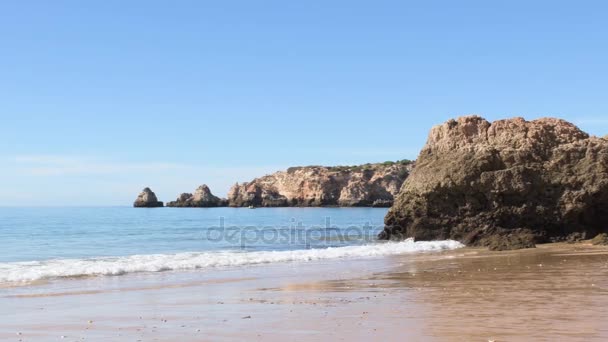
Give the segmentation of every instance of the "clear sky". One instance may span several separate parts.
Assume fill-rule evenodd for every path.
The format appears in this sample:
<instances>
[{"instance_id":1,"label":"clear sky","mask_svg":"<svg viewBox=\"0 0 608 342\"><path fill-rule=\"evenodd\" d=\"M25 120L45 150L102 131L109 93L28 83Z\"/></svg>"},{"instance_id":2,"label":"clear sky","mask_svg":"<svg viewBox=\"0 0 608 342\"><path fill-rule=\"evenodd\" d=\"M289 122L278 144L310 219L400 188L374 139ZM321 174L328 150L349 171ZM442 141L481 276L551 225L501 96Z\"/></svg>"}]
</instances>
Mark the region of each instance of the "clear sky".
<instances>
[{"instance_id":1,"label":"clear sky","mask_svg":"<svg viewBox=\"0 0 608 342\"><path fill-rule=\"evenodd\" d=\"M0 2L0 205L130 205L143 186L150 186L165 202L206 182L216 194L225 195L230 184L290 166L317 164L354 164L416 157L431 127L455 116L474 113L492 120L518 115L530 119L552 115L572 121L594 135L608 134L608 6L605 1L282 1L107 1L46 1L6 0Z\"/></svg>"}]
</instances>

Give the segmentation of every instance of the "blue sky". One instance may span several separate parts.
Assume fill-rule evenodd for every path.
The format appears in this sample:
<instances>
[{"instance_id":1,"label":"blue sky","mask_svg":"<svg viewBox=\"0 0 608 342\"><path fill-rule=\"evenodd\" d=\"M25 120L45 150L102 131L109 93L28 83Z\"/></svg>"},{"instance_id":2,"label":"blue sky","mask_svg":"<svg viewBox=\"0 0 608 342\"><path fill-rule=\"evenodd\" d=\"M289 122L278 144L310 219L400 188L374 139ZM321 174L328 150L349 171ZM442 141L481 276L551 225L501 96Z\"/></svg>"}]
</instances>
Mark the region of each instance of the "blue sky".
<instances>
[{"instance_id":1,"label":"blue sky","mask_svg":"<svg viewBox=\"0 0 608 342\"><path fill-rule=\"evenodd\" d=\"M431 126L460 115L477 113L491 120L518 115L530 119L552 115L572 121L594 135L608 134L608 25L605 19L608 5L598 1L223 1L0 1L0 189L0 205L129 205L143 186L150 186L165 202L206 182L216 194L224 195L231 184L293 165L325 164L354 164L416 157Z\"/></svg>"}]
</instances>

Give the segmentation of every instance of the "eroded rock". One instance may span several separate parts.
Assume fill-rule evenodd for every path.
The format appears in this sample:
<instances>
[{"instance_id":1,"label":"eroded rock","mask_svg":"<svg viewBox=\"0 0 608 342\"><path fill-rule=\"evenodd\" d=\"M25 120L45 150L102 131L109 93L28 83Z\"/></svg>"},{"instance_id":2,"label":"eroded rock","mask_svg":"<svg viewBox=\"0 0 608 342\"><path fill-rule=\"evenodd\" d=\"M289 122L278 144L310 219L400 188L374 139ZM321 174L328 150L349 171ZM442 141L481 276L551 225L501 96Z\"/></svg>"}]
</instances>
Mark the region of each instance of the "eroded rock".
<instances>
[{"instance_id":1,"label":"eroded rock","mask_svg":"<svg viewBox=\"0 0 608 342\"><path fill-rule=\"evenodd\" d=\"M478 116L466 116L445 123L432 129L416 163L416 167L406 181L385 219L385 229L378 237L384 239L413 237L420 240L453 239L472 245L489 246L495 249L531 247L534 243L565 240L570 236L591 237L608 229L608 140L590 136L570 123L556 118L547 118L530 121L518 118L490 122Z\"/></svg>"},{"instance_id":2,"label":"eroded rock","mask_svg":"<svg viewBox=\"0 0 608 342\"><path fill-rule=\"evenodd\" d=\"M146 187L142 191L138 196L133 205L135 207L163 207L163 202L159 201L158 200L155 194L150 188Z\"/></svg>"},{"instance_id":3,"label":"eroded rock","mask_svg":"<svg viewBox=\"0 0 608 342\"><path fill-rule=\"evenodd\" d=\"M608 245L608 234L604 233L600 233L602 234L599 234L591 240L591 243L594 245Z\"/></svg>"},{"instance_id":4,"label":"eroded rock","mask_svg":"<svg viewBox=\"0 0 608 342\"><path fill-rule=\"evenodd\" d=\"M207 185L203 184L197 188L193 194L189 193L183 193L174 201L167 203L167 207L219 207L227 205L227 201L218 197L213 195Z\"/></svg>"},{"instance_id":5,"label":"eroded rock","mask_svg":"<svg viewBox=\"0 0 608 342\"><path fill-rule=\"evenodd\" d=\"M273 207L290 206L380 206L387 207L391 205L403 182L407 177L413 166L413 162L405 161L355 166L324 167L320 166L294 167L241 184L236 184L229 190L228 197L229 205L237 207L248 206Z\"/></svg>"}]
</instances>

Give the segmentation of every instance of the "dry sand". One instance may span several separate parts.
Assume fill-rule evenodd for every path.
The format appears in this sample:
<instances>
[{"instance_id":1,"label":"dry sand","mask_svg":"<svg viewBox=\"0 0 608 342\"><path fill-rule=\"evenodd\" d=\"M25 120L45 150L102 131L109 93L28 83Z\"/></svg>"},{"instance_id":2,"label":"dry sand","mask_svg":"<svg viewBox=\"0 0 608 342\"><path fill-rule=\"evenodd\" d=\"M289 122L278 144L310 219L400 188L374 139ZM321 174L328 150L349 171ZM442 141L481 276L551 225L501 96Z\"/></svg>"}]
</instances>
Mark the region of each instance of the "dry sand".
<instances>
[{"instance_id":1,"label":"dry sand","mask_svg":"<svg viewBox=\"0 0 608 342\"><path fill-rule=\"evenodd\" d=\"M65 280L31 286L0 289L0 339L10 341L169 341L299 340L402 341L608 341L608 248L579 244L551 244L532 249L508 252L492 252L467 248L449 252L368 259L273 265L193 272L172 272Z\"/></svg>"}]
</instances>

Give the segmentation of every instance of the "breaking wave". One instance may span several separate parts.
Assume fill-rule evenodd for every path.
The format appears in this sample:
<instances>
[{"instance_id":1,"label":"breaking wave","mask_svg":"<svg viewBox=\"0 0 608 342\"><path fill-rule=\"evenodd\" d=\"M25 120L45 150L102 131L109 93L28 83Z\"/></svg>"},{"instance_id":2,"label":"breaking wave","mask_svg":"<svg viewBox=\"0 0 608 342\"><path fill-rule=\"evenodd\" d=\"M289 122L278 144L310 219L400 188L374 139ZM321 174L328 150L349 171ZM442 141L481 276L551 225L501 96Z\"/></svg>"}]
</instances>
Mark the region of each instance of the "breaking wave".
<instances>
[{"instance_id":1,"label":"breaking wave","mask_svg":"<svg viewBox=\"0 0 608 342\"><path fill-rule=\"evenodd\" d=\"M415 241L410 239L399 242L376 243L368 245L285 251L255 251L251 252L233 251L196 252L170 254L136 255L121 257L112 257L77 259L60 259L40 261L0 263L0 282L30 282L44 279L68 277L95 276L105 275L112 276L140 272L156 272L176 270L191 270L216 267L243 266L272 263L291 262L302 262L331 259L371 257L446 250L464 247L461 243L452 240L438 241Z\"/></svg>"}]
</instances>

